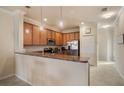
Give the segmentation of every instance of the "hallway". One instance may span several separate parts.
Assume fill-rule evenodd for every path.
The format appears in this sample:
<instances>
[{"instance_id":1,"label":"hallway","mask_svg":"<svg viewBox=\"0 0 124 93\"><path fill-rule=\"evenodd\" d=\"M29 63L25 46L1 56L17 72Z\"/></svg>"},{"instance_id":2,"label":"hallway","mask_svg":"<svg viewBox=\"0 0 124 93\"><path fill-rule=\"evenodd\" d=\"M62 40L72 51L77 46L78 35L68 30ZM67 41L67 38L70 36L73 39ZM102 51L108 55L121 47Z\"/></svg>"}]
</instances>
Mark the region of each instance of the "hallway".
<instances>
[{"instance_id":1,"label":"hallway","mask_svg":"<svg viewBox=\"0 0 124 93\"><path fill-rule=\"evenodd\" d=\"M108 62L100 61L99 60L98 65L97 67L91 66L90 69L90 85L93 86L120 86L124 85L124 81L120 76L115 67L114 62Z\"/></svg>"}]
</instances>

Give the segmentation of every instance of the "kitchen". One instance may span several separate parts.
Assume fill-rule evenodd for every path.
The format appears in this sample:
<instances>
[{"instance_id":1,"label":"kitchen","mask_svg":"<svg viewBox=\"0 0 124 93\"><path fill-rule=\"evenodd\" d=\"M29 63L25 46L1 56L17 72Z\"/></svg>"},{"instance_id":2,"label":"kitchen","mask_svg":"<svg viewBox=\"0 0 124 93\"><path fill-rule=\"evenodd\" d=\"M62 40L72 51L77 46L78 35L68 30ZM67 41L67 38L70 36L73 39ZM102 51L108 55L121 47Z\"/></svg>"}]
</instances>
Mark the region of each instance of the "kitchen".
<instances>
[{"instance_id":1,"label":"kitchen","mask_svg":"<svg viewBox=\"0 0 124 93\"><path fill-rule=\"evenodd\" d=\"M15 75L20 79L26 82L31 85L89 85L89 65L88 63L89 57L80 57L80 31L79 26L70 27L67 29L63 29L63 31L59 30L63 28L61 24L59 29L49 25L47 25L47 19L43 18L42 18L44 13L43 10L48 7L40 7L40 18L42 22L42 24L39 22L33 19L26 16L25 17L25 12L23 15L22 11L17 11L17 14L15 18L16 25L20 27L21 28L17 28L19 32L20 33L16 33L17 38L16 36L15 42L19 42L15 44L15 68L16 70ZM30 14L29 10L34 7L25 6L27 15ZM60 11L60 16L62 12L63 14L63 7L58 7L58 14Z\"/></svg>"},{"instance_id":2,"label":"kitchen","mask_svg":"<svg viewBox=\"0 0 124 93\"><path fill-rule=\"evenodd\" d=\"M106 8L103 6L83 6L79 7L69 6L6 6L0 7L1 23L0 21L2 31L1 38L1 49L0 47L1 54L0 59L1 64L0 71L1 71L0 76L0 80L2 80L10 77L14 77L25 82L29 85L47 86L52 85L50 86L57 85L66 85L64 86L72 85L70 86L77 85L83 85L87 86L90 85L90 67L92 66L97 67L97 32L99 24L97 23L104 19L100 16L104 14L103 10ZM117 14L120 8L120 7L109 6L108 9L115 10ZM105 22L103 25L104 26Z\"/></svg>"},{"instance_id":3,"label":"kitchen","mask_svg":"<svg viewBox=\"0 0 124 93\"><path fill-rule=\"evenodd\" d=\"M81 58L79 56L79 31L75 32L63 33L46 28L44 28L44 31L40 31L40 27L33 24L25 22L24 21L23 43L24 42L23 47L24 45L24 51L26 52L16 52L16 76L23 80L27 82L31 85L87 85L89 84L88 79L88 71L89 67L88 63L88 59L87 57ZM74 42L75 46L73 44ZM75 74L76 72L77 74L77 75Z\"/></svg>"}]
</instances>

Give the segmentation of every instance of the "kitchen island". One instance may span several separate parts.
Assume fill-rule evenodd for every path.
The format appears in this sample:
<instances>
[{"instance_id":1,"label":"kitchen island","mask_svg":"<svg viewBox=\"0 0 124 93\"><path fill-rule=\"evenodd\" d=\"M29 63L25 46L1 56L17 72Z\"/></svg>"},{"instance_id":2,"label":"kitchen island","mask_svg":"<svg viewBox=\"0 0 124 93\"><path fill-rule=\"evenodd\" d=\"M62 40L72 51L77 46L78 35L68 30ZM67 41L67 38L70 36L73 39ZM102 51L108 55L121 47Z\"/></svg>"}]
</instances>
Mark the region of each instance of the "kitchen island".
<instances>
[{"instance_id":1,"label":"kitchen island","mask_svg":"<svg viewBox=\"0 0 124 93\"><path fill-rule=\"evenodd\" d=\"M31 85L66 85L64 86L71 85L69 86L78 85L89 85L89 69L88 58L81 58L77 56L73 56L61 54L48 54L32 52L22 52L24 53L19 52L17 53L15 53L16 63L16 76L21 79L25 81Z\"/></svg>"}]
</instances>

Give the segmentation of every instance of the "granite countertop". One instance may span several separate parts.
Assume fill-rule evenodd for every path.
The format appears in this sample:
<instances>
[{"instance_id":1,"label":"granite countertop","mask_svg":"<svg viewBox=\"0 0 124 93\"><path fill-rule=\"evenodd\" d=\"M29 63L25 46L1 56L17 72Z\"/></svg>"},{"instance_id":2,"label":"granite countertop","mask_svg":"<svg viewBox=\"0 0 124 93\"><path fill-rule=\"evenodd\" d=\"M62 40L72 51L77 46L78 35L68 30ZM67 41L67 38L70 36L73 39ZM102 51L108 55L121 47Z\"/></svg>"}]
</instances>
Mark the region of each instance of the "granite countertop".
<instances>
[{"instance_id":1,"label":"granite countertop","mask_svg":"<svg viewBox=\"0 0 124 93\"><path fill-rule=\"evenodd\" d=\"M89 58L87 57L83 57L75 56L64 54L53 54L38 52L16 52L16 54L30 55L32 56L45 57L49 58L58 59L64 60L77 62L84 63L88 63Z\"/></svg>"}]
</instances>

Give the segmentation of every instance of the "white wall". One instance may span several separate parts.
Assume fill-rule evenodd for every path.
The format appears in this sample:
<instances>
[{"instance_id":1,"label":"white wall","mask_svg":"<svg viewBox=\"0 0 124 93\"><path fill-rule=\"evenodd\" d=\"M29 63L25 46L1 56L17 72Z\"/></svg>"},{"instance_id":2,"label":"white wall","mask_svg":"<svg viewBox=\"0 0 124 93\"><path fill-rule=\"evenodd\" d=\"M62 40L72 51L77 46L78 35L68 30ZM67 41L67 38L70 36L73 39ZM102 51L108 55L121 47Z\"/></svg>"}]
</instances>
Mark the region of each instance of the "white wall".
<instances>
[{"instance_id":1,"label":"white wall","mask_svg":"<svg viewBox=\"0 0 124 93\"><path fill-rule=\"evenodd\" d=\"M85 57L85 56L90 58L89 63L92 65L97 65L97 24L93 23L85 23L85 24L80 26L80 55L81 57ZM91 29L91 35L83 35L84 31L85 33L86 27L90 27Z\"/></svg>"},{"instance_id":2,"label":"white wall","mask_svg":"<svg viewBox=\"0 0 124 93\"><path fill-rule=\"evenodd\" d=\"M114 30L113 32L112 29L99 29L97 32L97 40L98 48L97 46L98 50L97 48L98 52L98 60L103 61L112 61L113 59L113 34Z\"/></svg>"},{"instance_id":3,"label":"white wall","mask_svg":"<svg viewBox=\"0 0 124 93\"><path fill-rule=\"evenodd\" d=\"M74 27L76 28L71 28L62 30L62 33L66 33L75 32L79 32L80 28L79 30L79 27Z\"/></svg>"},{"instance_id":4,"label":"white wall","mask_svg":"<svg viewBox=\"0 0 124 93\"><path fill-rule=\"evenodd\" d=\"M1 79L5 78L14 74L14 27L13 22L14 24L13 18L14 17L10 14L1 9L0 10L0 79Z\"/></svg>"},{"instance_id":5,"label":"white wall","mask_svg":"<svg viewBox=\"0 0 124 93\"><path fill-rule=\"evenodd\" d=\"M115 58L116 62L116 66L118 70L123 78L124 80L124 44L119 44L117 43L117 39L118 35L124 34L124 8L121 12L121 13L117 22L116 21L115 30L115 39L116 39L115 43L116 41L115 46L116 51L115 55L116 59Z\"/></svg>"}]
</instances>

